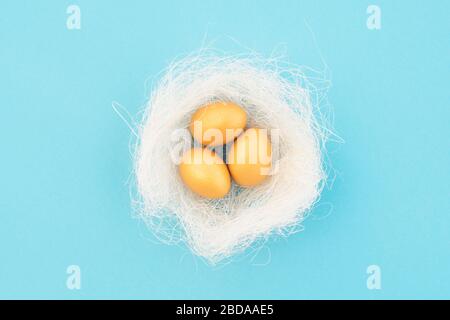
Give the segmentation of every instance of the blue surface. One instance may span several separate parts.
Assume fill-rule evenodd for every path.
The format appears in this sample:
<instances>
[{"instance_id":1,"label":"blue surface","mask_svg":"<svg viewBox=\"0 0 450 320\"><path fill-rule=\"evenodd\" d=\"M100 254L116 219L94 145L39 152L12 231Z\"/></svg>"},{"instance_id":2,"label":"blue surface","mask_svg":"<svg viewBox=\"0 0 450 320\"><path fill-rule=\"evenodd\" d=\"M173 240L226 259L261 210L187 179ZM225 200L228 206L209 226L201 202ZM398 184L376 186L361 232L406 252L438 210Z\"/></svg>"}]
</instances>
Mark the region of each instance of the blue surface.
<instances>
[{"instance_id":1,"label":"blue surface","mask_svg":"<svg viewBox=\"0 0 450 320\"><path fill-rule=\"evenodd\" d=\"M449 150L450 84L450 1L373 1L382 9L382 29L377 31L368 30L366 25L368 1L158 1L75 1L81 7L81 30L67 30L66 23L68 1L3 1L0 5L0 142L0 298L371 298L450 298L450 155ZM144 226L132 217L127 181L131 170L129 150L130 131L111 109L111 102L116 99L134 115L140 110L146 97L145 80L155 75L177 56L199 48L205 39L221 49L238 53L239 47L229 37L263 54L269 54L280 44L286 47L289 61L321 69L318 47L331 70L333 84L328 97L334 109L336 132L345 140L344 144L330 144L330 158L337 175L333 187L326 189L316 215L305 223L305 231L282 240L271 240L254 258L244 257L224 266L212 268L183 248L158 244ZM366 286L366 267L372 264L380 265L382 273L382 290L368 290ZM79 291L66 289L66 267L79 264L82 272L82 287Z\"/></svg>"}]
</instances>

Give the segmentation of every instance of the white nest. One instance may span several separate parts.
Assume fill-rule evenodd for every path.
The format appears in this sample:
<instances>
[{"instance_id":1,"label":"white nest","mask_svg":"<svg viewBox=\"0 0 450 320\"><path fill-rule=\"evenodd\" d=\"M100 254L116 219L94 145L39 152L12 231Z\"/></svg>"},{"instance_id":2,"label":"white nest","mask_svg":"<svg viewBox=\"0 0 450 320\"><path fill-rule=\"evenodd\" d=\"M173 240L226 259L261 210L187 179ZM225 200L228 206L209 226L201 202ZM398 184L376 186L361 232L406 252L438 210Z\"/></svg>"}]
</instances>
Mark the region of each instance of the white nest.
<instances>
[{"instance_id":1,"label":"white nest","mask_svg":"<svg viewBox=\"0 0 450 320\"><path fill-rule=\"evenodd\" d=\"M282 65L278 59L264 59L256 55L230 56L209 52L200 52L177 61L169 66L153 89L138 134L135 156L135 168L138 196L138 214L161 240L172 242L186 241L194 253L214 263L244 250L257 240L266 239L269 235L290 233L303 219L320 195L325 177L322 162L323 143L326 135L324 130L317 120L317 113L311 98L313 92L301 70L290 65ZM197 196L182 184L177 165L173 160L174 133L189 126L190 118L196 109L208 102L217 100L233 101L245 109L248 117L248 127L257 127L269 129L278 129L279 137L278 149L273 155L273 161L278 169L264 184L253 188L242 188L233 183L229 194L224 199L210 200Z\"/></svg>"}]
</instances>

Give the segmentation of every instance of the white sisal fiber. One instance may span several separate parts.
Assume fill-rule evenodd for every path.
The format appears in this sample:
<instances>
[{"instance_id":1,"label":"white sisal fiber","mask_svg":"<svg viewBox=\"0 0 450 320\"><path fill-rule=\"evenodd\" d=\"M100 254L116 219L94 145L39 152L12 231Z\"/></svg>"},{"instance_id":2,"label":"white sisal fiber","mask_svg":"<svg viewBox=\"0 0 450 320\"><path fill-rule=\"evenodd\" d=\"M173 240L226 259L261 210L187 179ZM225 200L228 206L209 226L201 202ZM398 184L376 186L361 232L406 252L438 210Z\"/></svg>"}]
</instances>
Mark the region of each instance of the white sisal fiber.
<instances>
[{"instance_id":1,"label":"white sisal fiber","mask_svg":"<svg viewBox=\"0 0 450 320\"><path fill-rule=\"evenodd\" d=\"M273 234L286 234L302 221L320 195L325 178L322 162L323 145L327 131L317 121L317 105L313 101L315 92L299 68L284 64L277 59L265 59L255 55L230 56L204 51L181 59L170 65L152 90L138 134L135 156L135 171L138 195L136 201L138 214L161 240L173 243L185 241L195 253L214 263L244 250L257 240L264 239ZM223 199L211 200L199 197L184 186L171 156L173 133L182 128L188 128L191 115L205 103L218 100L231 101L245 108L248 118L247 128L252 126L269 129L278 129L279 138L278 151L273 154L274 165L278 165L278 170L261 185L253 188L242 188L233 183L230 193Z\"/></svg>"}]
</instances>

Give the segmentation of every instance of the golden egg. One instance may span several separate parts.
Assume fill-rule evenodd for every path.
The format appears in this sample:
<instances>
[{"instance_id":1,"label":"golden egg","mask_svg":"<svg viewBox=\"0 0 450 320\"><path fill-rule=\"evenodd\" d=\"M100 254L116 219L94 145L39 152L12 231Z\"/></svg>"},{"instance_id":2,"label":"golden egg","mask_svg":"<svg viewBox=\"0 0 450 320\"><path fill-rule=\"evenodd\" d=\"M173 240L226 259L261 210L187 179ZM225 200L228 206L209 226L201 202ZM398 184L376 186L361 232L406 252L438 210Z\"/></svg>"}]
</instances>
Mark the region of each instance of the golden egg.
<instances>
[{"instance_id":1,"label":"golden egg","mask_svg":"<svg viewBox=\"0 0 450 320\"><path fill-rule=\"evenodd\" d=\"M179 172L183 181L186 186L198 195L208 198L215 199L224 197L230 189L231 183L229 172L226 165L221 158L208 148L192 148L183 154L179 168Z\"/></svg>"},{"instance_id":2,"label":"golden egg","mask_svg":"<svg viewBox=\"0 0 450 320\"><path fill-rule=\"evenodd\" d=\"M193 137L199 142L204 145L215 146L223 145L232 141L243 132L246 125L247 117L245 110L236 104L231 102L224 102L218 101L209 104L197 110L192 117L189 129Z\"/></svg>"},{"instance_id":3,"label":"golden egg","mask_svg":"<svg viewBox=\"0 0 450 320\"><path fill-rule=\"evenodd\" d=\"M236 183L242 186L251 187L259 184L266 180L270 174L272 162L272 147L267 134L266 130L254 128L250 128L240 135L230 148L227 160L228 167L231 174Z\"/></svg>"}]
</instances>

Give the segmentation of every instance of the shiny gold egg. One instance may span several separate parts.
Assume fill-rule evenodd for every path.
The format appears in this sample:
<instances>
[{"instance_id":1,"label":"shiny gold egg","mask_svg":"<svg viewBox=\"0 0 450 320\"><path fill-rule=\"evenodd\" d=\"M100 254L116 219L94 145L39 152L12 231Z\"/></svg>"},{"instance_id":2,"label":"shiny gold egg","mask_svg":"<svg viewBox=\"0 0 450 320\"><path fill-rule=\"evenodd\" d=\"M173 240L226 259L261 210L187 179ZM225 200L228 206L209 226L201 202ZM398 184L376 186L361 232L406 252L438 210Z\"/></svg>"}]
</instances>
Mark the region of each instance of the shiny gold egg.
<instances>
[{"instance_id":1,"label":"shiny gold egg","mask_svg":"<svg viewBox=\"0 0 450 320\"><path fill-rule=\"evenodd\" d=\"M227 159L228 168L232 177L238 185L249 187L255 186L261 183L269 177L272 163L272 147L267 134L267 130L255 128L250 128L244 132L241 136L239 136L230 148Z\"/></svg>"},{"instance_id":2,"label":"shiny gold egg","mask_svg":"<svg viewBox=\"0 0 450 320\"><path fill-rule=\"evenodd\" d=\"M231 102L226 102L218 101L206 105L197 110L192 117L189 128L192 135L197 141L204 145L213 146L211 147L222 145L232 141L243 132L246 125L247 117L245 110L236 104Z\"/></svg>"},{"instance_id":3,"label":"shiny gold egg","mask_svg":"<svg viewBox=\"0 0 450 320\"><path fill-rule=\"evenodd\" d=\"M227 167L221 158L208 148L192 148L183 154L179 167L179 173L185 185L195 193L203 197L215 199L224 197L230 189L231 181Z\"/></svg>"}]
</instances>

